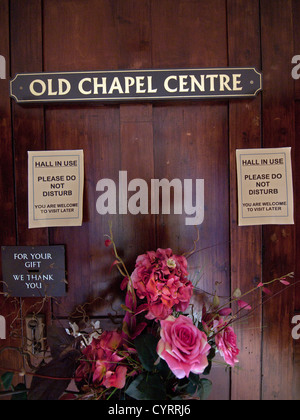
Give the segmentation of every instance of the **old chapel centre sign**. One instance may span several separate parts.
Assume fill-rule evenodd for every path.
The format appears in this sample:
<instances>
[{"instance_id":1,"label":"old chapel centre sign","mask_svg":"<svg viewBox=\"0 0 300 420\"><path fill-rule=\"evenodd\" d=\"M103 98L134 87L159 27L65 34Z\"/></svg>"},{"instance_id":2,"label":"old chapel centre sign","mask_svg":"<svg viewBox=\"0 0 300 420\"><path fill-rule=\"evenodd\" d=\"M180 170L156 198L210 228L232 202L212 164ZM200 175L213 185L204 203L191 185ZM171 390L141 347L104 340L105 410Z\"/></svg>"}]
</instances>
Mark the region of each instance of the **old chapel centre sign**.
<instances>
[{"instance_id":1,"label":"old chapel centre sign","mask_svg":"<svg viewBox=\"0 0 300 420\"><path fill-rule=\"evenodd\" d=\"M151 101L158 100L229 98L247 98L255 96L262 88L262 74L254 68L205 68L207 69L155 70L99 71L85 72L62 72L17 74L10 83L10 95L19 103L48 102L65 102L88 101L114 102L126 101L147 100Z\"/></svg>"}]
</instances>

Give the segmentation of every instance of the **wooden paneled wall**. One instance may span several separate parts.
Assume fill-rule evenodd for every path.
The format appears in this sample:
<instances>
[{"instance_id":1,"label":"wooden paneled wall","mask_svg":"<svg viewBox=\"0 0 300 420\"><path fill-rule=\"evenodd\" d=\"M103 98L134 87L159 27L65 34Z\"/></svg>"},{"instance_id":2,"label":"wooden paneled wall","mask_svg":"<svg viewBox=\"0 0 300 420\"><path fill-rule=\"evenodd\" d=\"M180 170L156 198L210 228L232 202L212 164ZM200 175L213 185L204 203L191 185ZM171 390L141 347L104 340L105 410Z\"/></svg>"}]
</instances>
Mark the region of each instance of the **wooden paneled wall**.
<instances>
[{"instance_id":1,"label":"wooden paneled wall","mask_svg":"<svg viewBox=\"0 0 300 420\"><path fill-rule=\"evenodd\" d=\"M211 293L216 282L220 283L220 294L227 295L238 287L245 291L260 283L296 270L296 280L300 269L297 257L300 219L297 213L299 200L300 152L297 141L300 135L300 82L291 78L292 57L300 52L300 36L297 24L300 20L300 0L110 0L0 0L0 54L7 59L7 80L0 80L0 214L0 231L1 245L32 245L65 244L67 257L68 293L66 297L42 304L33 299L14 299L0 295L0 312L19 334L0 342L0 374L7 368L22 369L23 359L13 350L3 348L23 343L22 322L27 313L42 310L49 324L54 320L65 321L78 305L102 297L92 305L90 315L107 323L115 313L120 314L119 278L116 272L109 272L112 257L104 245L104 238L111 220L118 249L132 271L136 256L152 249L170 247L178 254L192 248L195 229L184 224L184 215L128 215L100 216L96 210L98 179L109 178L118 183L119 170L128 171L128 179L143 178L149 183L152 178L205 179L205 219L199 230L198 252L189 260L191 276L199 279L199 287ZM114 105L85 104L20 106L9 99L9 78L23 72L165 68L222 67L256 67L263 72L263 91L254 99L247 100L145 103ZM214 388L211 399L236 400L288 400L300 398L300 345L291 335L293 315L300 311L299 289L292 287L261 306L261 296L256 295L251 302L258 309L246 323L235 324L241 350L239 368L230 372L216 366L213 373ZM236 148L282 147L292 146L295 193L295 226L237 227ZM82 227L27 229L27 150L84 149L85 165L84 221Z\"/></svg>"}]
</instances>

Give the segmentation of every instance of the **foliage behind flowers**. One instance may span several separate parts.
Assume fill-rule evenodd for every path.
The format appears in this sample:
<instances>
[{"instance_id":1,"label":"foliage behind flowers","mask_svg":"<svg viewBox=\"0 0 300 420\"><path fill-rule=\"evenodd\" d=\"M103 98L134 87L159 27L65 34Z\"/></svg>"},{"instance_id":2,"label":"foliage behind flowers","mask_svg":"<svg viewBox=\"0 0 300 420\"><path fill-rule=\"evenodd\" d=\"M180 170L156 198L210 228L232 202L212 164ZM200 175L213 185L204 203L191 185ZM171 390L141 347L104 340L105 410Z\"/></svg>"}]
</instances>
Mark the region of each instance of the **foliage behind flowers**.
<instances>
[{"instance_id":1,"label":"foliage behind flowers","mask_svg":"<svg viewBox=\"0 0 300 420\"><path fill-rule=\"evenodd\" d=\"M235 320L239 319L243 312L252 310L251 306L243 300L248 294L260 289L269 294L267 285L276 281L289 286L287 279L292 274L257 286L244 294L238 289L226 303L221 306L219 297L215 295L212 302L204 304L201 308L192 308L198 310L198 315L188 314L194 285L188 280L188 265L185 256L174 255L170 248L151 251L137 257L135 268L131 276L119 255L111 233L105 242L106 246L112 247L115 259L112 265L117 267L123 279L120 288L126 292L122 328L118 331L95 331L85 336L78 333L77 327L72 325L72 334L68 335L56 327L48 339L53 359L49 364L41 367L33 381L28 399L58 399L63 393L73 377L79 391L76 395L76 399L108 399L112 398L145 400L192 399L207 399L211 390L212 383L208 378L216 353L220 354L226 366L234 367L238 362L237 338L232 325ZM45 376L54 372L66 381L56 381ZM233 307L238 308L234 314Z\"/></svg>"}]
</instances>

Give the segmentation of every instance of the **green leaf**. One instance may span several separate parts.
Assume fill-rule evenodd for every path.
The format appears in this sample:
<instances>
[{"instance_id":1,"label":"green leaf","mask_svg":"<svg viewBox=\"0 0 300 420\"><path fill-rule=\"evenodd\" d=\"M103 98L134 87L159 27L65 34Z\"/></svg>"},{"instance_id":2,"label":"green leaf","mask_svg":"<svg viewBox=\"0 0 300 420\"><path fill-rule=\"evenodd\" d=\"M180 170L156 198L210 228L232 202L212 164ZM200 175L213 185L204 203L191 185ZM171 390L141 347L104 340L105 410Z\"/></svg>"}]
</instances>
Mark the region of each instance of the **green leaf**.
<instances>
[{"instance_id":1,"label":"green leaf","mask_svg":"<svg viewBox=\"0 0 300 420\"><path fill-rule=\"evenodd\" d=\"M123 310L132 314L134 314L134 312L125 305L123 304L121 304L121 307Z\"/></svg>"},{"instance_id":2,"label":"green leaf","mask_svg":"<svg viewBox=\"0 0 300 420\"><path fill-rule=\"evenodd\" d=\"M126 390L125 393L126 394L130 397L136 400L141 400L143 399L143 395L141 391L138 388L139 384L144 380L144 374L140 374L130 385Z\"/></svg>"},{"instance_id":3,"label":"green leaf","mask_svg":"<svg viewBox=\"0 0 300 420\"><path fill-rule=\"evenodd\" d=\"M214 347L211 347L210 354L209 352L208 359L208 365L205 369L203 373L203 375L207 375L211 373L210 372L212 367L212 361L215 356L216 351Z\"/></svg>"},{"instance_id":4,"label":"green leaf","mask_svg":"<svg viewBox=\"0 0 300 420\"><path fill-rule=\"evenodd\" d=\"M189 392L191 395L195 395L202 400L207 400L210 394L212 387L212 383L209 379L202 378L198 375L194 374L190 374L189 377L190 384L188 388Z\"/></svg>"},{"instance_id":5,"label":"green leaf","mask_svg":"<svg viewBox=\"0 0 300 420\"><path fill-rule=\"evenodd\" d=\"M9 390L11 386L14 373L10 372L5 372L1 377L1 381L2 385L5 390Z\"/></svg>"},{"instance_id":6,"label":"green leaf","mask_svg":"<svg viewBox=\"0 0 300 420\"><path fill-rule=\"evenodd\" d=\"M78 350L74 349L65 353L59 358L51 360L48 364L43 365L39 367L36 373L38 375L33 377L30 389L28 393L28 400L58 400L68 386L75 372L78 358L82 355Z\"/></svg>"},{"instance_id":7,"label":"green leaf","mask_svg":"<svg viewBox=\"0 0 300 420\"><path fill-rule=\"evenodd\" d=\"M159 363L156 365L155 366L157 370L158 370L160 374L163 379L167 379L169 377L171 373L173 377L174 376L171 372L169 367L166 362L162 359L160 359Z\"/></svg>"},{"instance_id":8,"label":"green leaf","mask_svg":"<svg viewBox=\"0 0 300 420\"><path fill-rule=\"evenodd\" d=\"M138 355L144 369L150 372L154 369L155 363L158 358L157 349L156 351L158 340L157 338L150 334L144 334L137 337L134 342L135 347L138 353Z\"/></svg>"},{"instance_id":9,"label":"green leaf","mask_svg":"<svg viewBox=\"0 0 300 420\"><path fill-rule=\"evenodd\" d=\"M125 392L128 396L136 400L166 400L166 392L164 382L158 374L151 374L143 373L138 376L131 384Z\"/></svg>"},{"instance_id":10,"label":"green leaf","mask_svg":"<svg viewBox=\"0 0 300 420\"><path fill-rule=\"evenodd\" d=\"M65 329L61 327L59 327L54 324L48 327L47 341L50 348L52 357L55 358L60 357L61 354L67 349L74 346L75 344L75 338L67 333Z\"/></svg>"},{"instance_id":11,"label":"green leaf","mask_svg":"<svg viewBox=\"0 0 300 420\"><path fill-rule=\"evenodd\" d=\"M191 372L188 378L189 382L193 385L197 387L198 386L200 385L200 381L201 379L199 375L192 373Z\"/></svg>"},{"instance_id":12,"label":"green leaf","mask_svg":"<svg viewBox=\"0 0 300 420\"><path fill-rule=\"evenodd\" d=\"M21 383L20 383L14 387L14 392L18 392L19 393L13 394L11 400L27 400L27 390L25 384Z\"/></svg>"},{"instance_id":13,"label":"green leaf","mask_svg":"<svg viewBox=\"0 0 300 420\"><path fill-rule=\"evenodd\" d=\"M203 375L209 375L211 371L212 365L212 361L208 361L208 364L204 371L203 370Z\"/></svg>"},{"instance_id":14,"label":"green leaf","mask_svg":"<svg viewBox=\"0 0 300 420\"><path fill-rule=\"evenodd\" d=\"M183 392L193 396L194 395L196 394L198 388L197 385L196 385L191 382L189 382L183 389L182 388Z\"/></svg>"}]
</instances>

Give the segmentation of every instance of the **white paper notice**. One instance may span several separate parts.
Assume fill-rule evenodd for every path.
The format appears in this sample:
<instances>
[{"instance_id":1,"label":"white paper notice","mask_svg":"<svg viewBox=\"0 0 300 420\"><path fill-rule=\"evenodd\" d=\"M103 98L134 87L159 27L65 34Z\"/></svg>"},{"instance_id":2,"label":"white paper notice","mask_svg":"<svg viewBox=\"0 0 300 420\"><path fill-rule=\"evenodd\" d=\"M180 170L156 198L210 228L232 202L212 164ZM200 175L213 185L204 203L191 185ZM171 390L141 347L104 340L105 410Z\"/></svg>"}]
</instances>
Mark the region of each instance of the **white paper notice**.
<instances>
[{"instance_id":1,"label":"white paper notice","mask_svg":"<svg viewBox=\"0 0 300 420\"><path fill-rule=\"evenodd\" d=\"M83 150L64 150L62 151L28 151L28 196L29 218L29 228L68 226L82 226L83 189L84 185L84 167Z\"/></svg>"},{"instance_id":2,"label":"white paper notice","mask_svg":"<svg viewBox=\"0 0 300 420\"><path fill-rule=\"evenodd\" d=\"M239 226L278 224L294 224L293 183L292 178L291 155L291 148L275 148L273 149L245 149L236 151L237 167L238 193L239 219Z\"/></svg>"}]
</instances>

